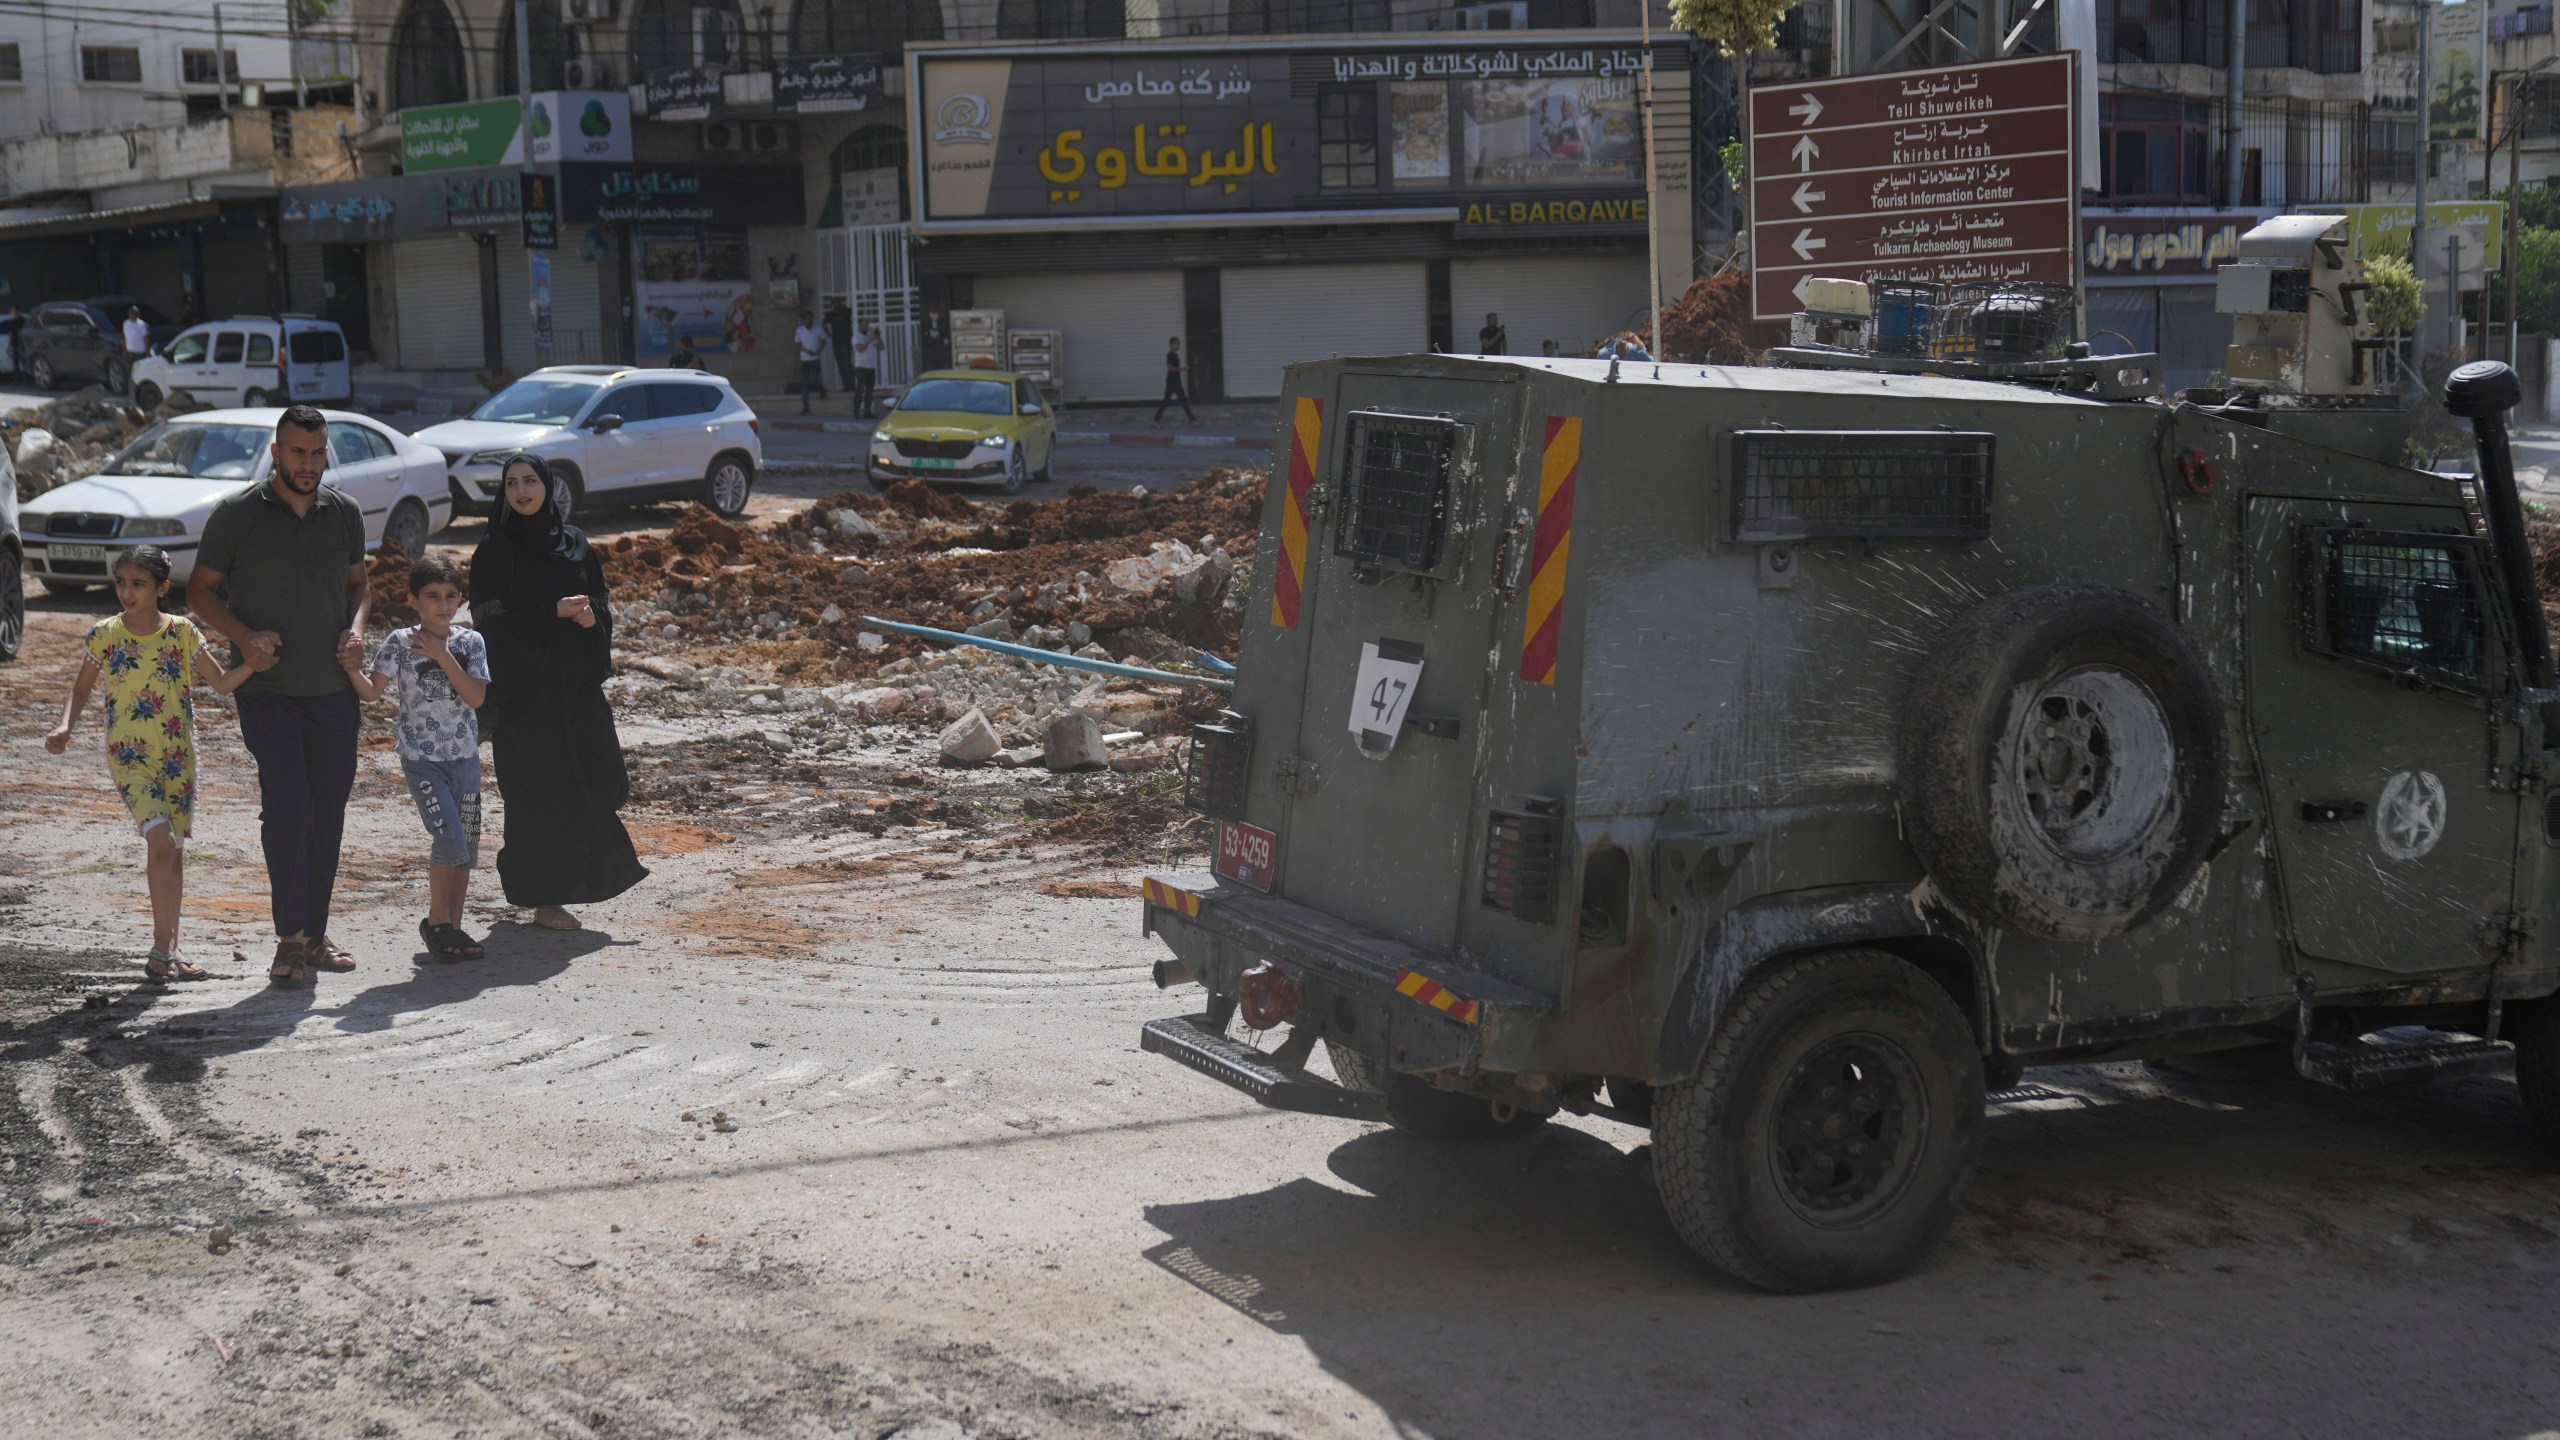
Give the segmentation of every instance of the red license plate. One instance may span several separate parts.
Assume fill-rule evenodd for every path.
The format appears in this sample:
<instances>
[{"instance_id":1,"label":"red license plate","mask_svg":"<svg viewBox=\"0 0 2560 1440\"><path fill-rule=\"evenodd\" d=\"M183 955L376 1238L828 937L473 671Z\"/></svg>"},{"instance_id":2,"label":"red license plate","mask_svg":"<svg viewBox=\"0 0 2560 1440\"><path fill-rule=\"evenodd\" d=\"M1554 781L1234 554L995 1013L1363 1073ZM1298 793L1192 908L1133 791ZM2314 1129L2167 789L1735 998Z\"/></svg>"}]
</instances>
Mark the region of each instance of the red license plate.
<instances>
[{"instance_id":1,"label":"red license plate","mask_svg":"<svg viewBox=\"0 0 2560 1440\"><path fill-rule=\"evenodd\" d=\"M1266 893L1271 890L1276 862L1277 837L1273 832L1241 822L1220 822L1214 869L1216 875Z\"/></svg>"}]
</instances>

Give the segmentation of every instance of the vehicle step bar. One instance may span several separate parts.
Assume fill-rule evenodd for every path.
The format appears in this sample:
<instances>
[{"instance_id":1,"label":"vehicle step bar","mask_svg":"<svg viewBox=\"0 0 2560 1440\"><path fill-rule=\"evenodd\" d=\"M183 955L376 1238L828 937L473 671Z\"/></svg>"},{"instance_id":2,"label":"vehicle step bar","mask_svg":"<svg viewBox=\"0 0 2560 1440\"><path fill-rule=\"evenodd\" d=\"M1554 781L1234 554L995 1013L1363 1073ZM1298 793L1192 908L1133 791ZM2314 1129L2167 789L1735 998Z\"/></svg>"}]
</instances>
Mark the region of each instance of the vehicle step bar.
<instances>
[{"instance_id":1,"label":"vehicle step bar","mask_svg":"<svg viewBox=\"0 0 2560 1440\"><path fill-rule=\"evenodd\" d=\"M1179 1016L1149 1022L1142 1027L1141 1049L1166 1057L1239 1090L1273 1109L1351 1119L1382 1121L1386 1118L1383 1093L1348 1089L1295 1066L1279 1063L1276 1057L1211 1029L1203 1016Z\"/></svg>"},{"instance_id":2,"label":"vehicle step bar","mask_svg":"<svg viewBox=\"0 0 2560 1440\"><path fill-rule=\"evenodd\" d=\"M2513 1046L2502 1042L2465 1039L2426 1044L2393 1046L2364 1043L2309 1045L2296 1065L2306 1079L2352 1091L2486 1074L2504 1074L2513 1068Z\"/></svg>"}]
</instances>

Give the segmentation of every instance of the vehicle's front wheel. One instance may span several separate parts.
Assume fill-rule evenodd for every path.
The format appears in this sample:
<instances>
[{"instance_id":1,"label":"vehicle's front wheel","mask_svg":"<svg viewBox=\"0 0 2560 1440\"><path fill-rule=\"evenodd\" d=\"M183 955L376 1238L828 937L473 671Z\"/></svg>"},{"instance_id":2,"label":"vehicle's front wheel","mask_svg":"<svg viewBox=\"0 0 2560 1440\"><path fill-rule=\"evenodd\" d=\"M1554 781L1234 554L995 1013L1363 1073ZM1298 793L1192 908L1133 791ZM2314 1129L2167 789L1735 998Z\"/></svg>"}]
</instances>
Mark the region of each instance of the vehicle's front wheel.
<instances>
[{"instance_id":1,"label":"vehicle's front wheel","mask_svg":"<svg viewBox=\"0 0 2560 1440\"><path fill-rule=\"evenodd\" d=\"M1054 482L1056 465L1055 442L1044 459L1044 463L1030 476L1033 482L1039 484L1049 484Z\"/></svg>"},{"instance_id":2,"label":"vehicle's front wheel","mask_svg":"<svg viewBox=\"0 0 2560 1440\"><path fill-rule=\"evenodd\" d=\"M135 390L134 399L137 406L147 413L158 408L165 397L160 387L156 383L146 381L138 384Z\"/></svg>"},{"instance_id":3,"label":"vehicle's front wheel","mask_svg":"<svg viewBox=\"0 0 2560 1440\"><path fill-rule=\"evenodd\" d=\"M2505 1033L2515 1046L2515 1080L2530 1121L2548 1145L2560 1150L2560 995L2512 1005L2505 1016Z\"/></svg>"},{"instance_id":4,"label":"vehicle's front wheel","mask_svg":"<svg viewBox=\"0 0 2560 1440\"><path fill-rule=\"evenodd\" d=\"M1016 445L1009 449L1002 489L1005 494L1014 494L1023 489L1028 477L1027 462L1022 446Z\"/></svg>"},{"instance_id":5,"label":"vehicle's front wheel","mask_svg":"<svg viewBox=\"0 0 2560 1440\"><path fill-rule=\"evenodd\" d=\"M1327 1040L1327 1053L1341 1085L1353 1090L1385 1090L1389 1123L1399 1130L1424 1139L1443 1141L1491 1139L1524 1133L1543 1125L1549 1116L1439 1089L1409 1075L1390 1074L1381 1088L1368 1057Z\"/></svg>"},{"instance_id":6,"label":"vehicle's front wheel","mask_svg":"<svg viewBox=\"0 0 2560 1440\"><path fill-rule=\"evenodd\" d=\"M130 363L121 359L111 359L103 366L102 375L104 385L109 393L120 395L127 393L130 381Z\"/></svg>"},{"instance_id":7,"label":"vehicle's front wheel","mask_svg":"<svg viewBox=\"0 0 2560 1440\"><path fill-rule=\"evenodd\" d=\"M414 560L423 555L429 536L430 517L424 505L414 499L404 499L397 504L385 524L381 546L386 550L396 550L403 556Z\"/></svg>"},{"instance_id":8,"label":"vehicle's front wheel","mask_svg":"<svg viewBox=\"0 0 2560 1440\"><path fill-rule=\"evenodd\" d=\"M25 625L25 601L20 554L14 545L0 544L0 662L16 660L22 647Z\"/></svg>"},{"instance_id":9,"label":"vehicle's front wheel","mask_svg":"<svg viewBox=\"0 0 2560 1440\"><path fill-rule=\"evenodd\" d=\"M706 477L703 500L707 507L723 518L735 518L745 512L752 492L753 477L746 461L737 455L722 455L714 460Z\"/></svg>"},{"instance_id":10,"label":"vehicle's front wheel","mask_svg":"<svg viewBox=\"0 0 2560 1440\"><path fill-rule=\"evenodd\" d=\"M55 389L56 376L54 367L48 356L39 355L32 358L27 364L27 375L32 385L39 390Z\"/></svg>"},{"instance_id":11,"label":"vehicle's front wheel","mask_svg":"<svg viewBox=\"0 0 2560 1440\"><path fill-rule=\"evenodd\" d=\"M1968 1023L1944 990L1914 967L1882 951L1844 950L1784 960L1735 994L1696 1075L1658 1090L1653 1123L1655 1176L1665 1210L1690 1247L1721 1270L1756 1286L1782 1294L1848 1288L1896 1279L1945 1234L1975 1167L1983 1132L1983 1071Z\"/></svg>"}]
</instances>

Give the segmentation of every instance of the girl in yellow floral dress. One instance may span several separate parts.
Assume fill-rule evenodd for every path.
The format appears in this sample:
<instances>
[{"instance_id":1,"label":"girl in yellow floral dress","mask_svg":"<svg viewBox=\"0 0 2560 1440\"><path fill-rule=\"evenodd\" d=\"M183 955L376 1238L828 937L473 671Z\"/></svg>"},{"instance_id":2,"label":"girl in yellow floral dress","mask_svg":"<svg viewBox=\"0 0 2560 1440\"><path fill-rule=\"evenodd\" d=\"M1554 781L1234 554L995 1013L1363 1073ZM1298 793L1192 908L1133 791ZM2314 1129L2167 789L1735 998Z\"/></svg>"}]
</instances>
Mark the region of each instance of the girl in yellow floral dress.
<instances>
[{"instance_id":1,"label":"girl in yellow floral dress","mask_svg":"<svg viewBox=\"0 0 2560 1440\"><path fill-rule=\"evenodd\" d=\"M234 690L253 672L244 664L226 671L206 652L202 633L191 621L159 611L172 566L165 551L139 544L119 553L114 566L114 588L123 613L96 623L84 641L84 655L58 726L45 739L50 753L65 753L76 721L101 676L105 677L106 747L110 771L146 843L148 887L153 918L153 943L144 968L154 980L201 979L207 973L178 954L178 922L183 890L183 845L191 826L195 794L192 677L225 694Z\"/></svg>"}]
</instances>

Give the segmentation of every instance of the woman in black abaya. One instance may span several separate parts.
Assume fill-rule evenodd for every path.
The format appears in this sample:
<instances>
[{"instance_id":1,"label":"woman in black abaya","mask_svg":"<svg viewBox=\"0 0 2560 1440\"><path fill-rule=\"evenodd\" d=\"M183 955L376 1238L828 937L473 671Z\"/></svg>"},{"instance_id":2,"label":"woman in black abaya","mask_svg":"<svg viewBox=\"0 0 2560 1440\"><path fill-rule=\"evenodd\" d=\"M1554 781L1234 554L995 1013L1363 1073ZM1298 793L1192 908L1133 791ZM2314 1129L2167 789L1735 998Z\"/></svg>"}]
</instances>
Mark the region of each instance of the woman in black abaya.
<instances>
[{"instance_id":1,"label":"woman in black abaya","mask_svg":"<svg viewBox=\"0 0 2560 1440\"><path fill-rule=\"evenodd\" d=\"M485 716L494 710L493 754L497 785L504 802L504 839L496 864L508 903L535 909L534 923L553 929L581 928L566 906L610 900L647 875L616 812L628 800L628 778L612 712L601 688L610 673L612 622L601 564L581 531L567 522L568 490L539 458L521 453L507 461L488 536L475 551L470 568L470 617L486 641L492 681Z\"/></svg>"}]
</instances>

